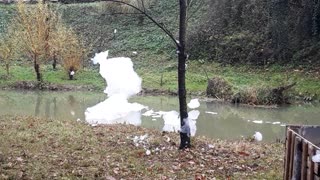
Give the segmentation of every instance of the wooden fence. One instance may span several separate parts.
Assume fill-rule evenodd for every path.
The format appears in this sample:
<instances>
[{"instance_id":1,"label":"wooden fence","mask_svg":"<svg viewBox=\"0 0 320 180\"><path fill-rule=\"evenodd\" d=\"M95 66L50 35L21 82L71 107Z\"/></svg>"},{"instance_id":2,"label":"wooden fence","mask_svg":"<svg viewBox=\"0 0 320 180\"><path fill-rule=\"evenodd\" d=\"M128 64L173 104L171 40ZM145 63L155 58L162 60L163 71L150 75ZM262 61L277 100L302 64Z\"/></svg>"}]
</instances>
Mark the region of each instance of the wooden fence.
<instances>
[{"instance_id":1,"label":"wooden fence","mask_svg":"<svg viewBox=\"0 0 320 180\"><path fill-rule=\"evenodd\" d=\"M314 163L311 158L315 155L317 150L320 150L319 146L320 142L320 126L298 126L288 125L286 129L286 148L284 166L284 180L299 180L297 179L306 180L320 180L319 163Z\"/></svg>"}]
</instances>

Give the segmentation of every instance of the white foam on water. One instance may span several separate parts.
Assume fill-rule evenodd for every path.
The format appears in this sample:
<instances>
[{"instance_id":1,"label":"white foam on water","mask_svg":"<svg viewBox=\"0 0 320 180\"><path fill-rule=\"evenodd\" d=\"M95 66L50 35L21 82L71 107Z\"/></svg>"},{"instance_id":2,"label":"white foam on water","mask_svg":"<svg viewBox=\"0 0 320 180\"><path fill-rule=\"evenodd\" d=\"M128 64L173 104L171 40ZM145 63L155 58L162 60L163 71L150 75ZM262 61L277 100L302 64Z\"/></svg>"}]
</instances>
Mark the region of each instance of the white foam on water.
<instances>
[{"instance_id":1,"label":"white foam on water","mask_svg":"<svg viewBox=\"0 0 320 180\"><path fill-rule=\"evenodd\" d=\"M254 120L251 122L258 124L263 124L263 121L261 120Z\"/></svg>"},{"instance_id":2,"label":"white foam on water","mask_svg":"<svg viewBox=\"0 0 320 180\"><path fill-rule=\"evenodd\" d=\"M96 54L92 59L93 63L100 65L100 75L106 80L107 86L104 92L108 95L108 99L92 107L88 108L85 113L86 121L93 125L103 124L126 123L136 125L141 125L141 112L142 108L148 110L148 108L138 103L129 103L127 99L134 95L135 95L141 91L141 78L134 71L132 62L130 58L122 57L108 59L108 51L107 51ZM164 125L163 130L166 131L176 132L181 131L194 136L196 132L196 122L201 112L197 110L193 110L188 113L188 117L185 121L185 125L181 128L179 112L175 111L165 112L164 111L154 112L152 109L142 114L143 116L152 117L152 121L154 121L158 118L162 117L164 121ZM191 109L198 108L200 105L198 99L192 99L188 105Z\"/></svg>"},{"instance_id":3,"label":"white foam on water","mask_svg":"<svg viewBox=\"0 0 320 180\"><path fill-rule=\"evenodd\" d=\"M199 107L200 105L200 103L198 99L193 99L187 104L189 108L194 109Z\"/></svg>"},{"instance_id":4,"label":"white foam on water","mask_svg":"<svg viewBox=\"0 0 320 180\"><path fill-rule=\"evenodd\" d=\"M271 124L276 125L281 124L281 122L274 122Z\"/></svg>"},{"instance_id":5,"label":"white foam on water","mask_svg":"<svg viewBox=\"0 0 320 180\"><path fill-rule=\"evenodd\" d=\"M185 123L187 123L186 129L183 128L181 131L180 118L179 113L176 111L170 111L163 114L164 126L162 130L164 131L173 132L186 131L183 133L190 133L191 136L195 136L197 128L196 125L196 121L198 118L200 114L201 113L197 110L193 110L188 113L189 118L185 119Z\"/></svg>"},{"instance_id":6,"label":"white foam on water","mask_svg":"<svg viewBox=\"0 0 320 180\"><path fill-rule=\"evenodd\" d=\"M108 94L108 99L92 107L88 108L85 113L86 121L91 124L105 124L126 123L136 125L141 125L141 110L148 108L138 103L129 103L128 98L135 95L141 91L141 84L142 80L133 69L133 64L130 58L123 57L107 59L108 55L108 51L107 51L96 54L92 60L94 64L100 64L100 70L99 72L106 81L107 82L107 86L104 92Z\"/></svg>"},{"instance_id":7,"label":"white foam on water","mask_svg":"<svg viewBox=\"0 0 320 180\"><path fill-rule=\"evenodd\" d=\"M219 114L216 112L205 111L205 113L215 115Z\"/></svg>"},{"instance_id":8,"label":"white foam on water","mask_svg":"<svg viewBox=\"0 0 320 180\"><path fill-rule=\"evenodd\" d=\"M200 114L200 111L198 110L193 110L188 113L188 118L193 120L197 120Z\"/></svg>"},{"instance_id":9,"label":"white foam on water","mask_svg":"<svg viewBox=\"0 0 320 180\"><path fill-rule=\"evenodd\" d=\"M148 110L150 111L147 111L141 115L146 116L148 117L154 115L154 111L152 110Z\"/></svg>"}]
</instances>

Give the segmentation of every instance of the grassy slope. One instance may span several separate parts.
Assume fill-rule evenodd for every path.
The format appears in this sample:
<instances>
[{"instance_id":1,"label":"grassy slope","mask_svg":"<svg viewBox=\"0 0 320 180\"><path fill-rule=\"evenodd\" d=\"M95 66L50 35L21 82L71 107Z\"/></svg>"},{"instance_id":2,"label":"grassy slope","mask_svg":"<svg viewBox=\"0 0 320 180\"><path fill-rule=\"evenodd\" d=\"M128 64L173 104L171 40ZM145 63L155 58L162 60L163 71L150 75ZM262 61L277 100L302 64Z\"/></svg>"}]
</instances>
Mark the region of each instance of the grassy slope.
<instances>
[{"instance_id":1,"label":"grassy slope","mask_svg":"<svg viewBox=\"0 0 320 180\"><path fill-rule=\"evenodd\" d=\"M63 14L63 19L82 35L88 46L93 46L92 54L93 53L110 49L110 56L127 56L132 58L135 64L135 68L143 80L143 87L151 89L157 89L177 91L177 58L175 53L175 49L171 41L161 30L145 19L144 25L140 26L135 15L111 15L103 9L99 3L92 3L90 4L60 5L57 7ZM187 78L187 88L189 92L193 92L197 94L205 94L207 80L203 68L207 70L210 78L216 76L223 77L231 83L235 92L243 89L265 87L269 86L274 87L295 82L299 83L292 92L295 95L311 95L320 94L320 89L319 72L295 71L291 68L277 66L269 67L267 70L262 68L244 66L240 65L236 67L224 66L214 63L208 63L202 64L197 61L193 61L188 63ZM56 83L68 84L91 85L94 89L101 90L104 88L104 80L98 76L97 66L92 69L92 65L88 58L85 62L86 69L77 74L77 81L68 81L66 75L61 71L51 71L49 66L44 68L44 80ZM177 30L177 11L176 4L168 0L158 1L151 7L150 12L158 21L166 24L166 27L176 34ZM0 79L3 87L15 81L22 80L35 80L31 66L25 65L22 67L14 66L11 71L13 77L8 80ZM188 28L192 31L197 28L197 24L206 7L204 7L192 15ZM13 7L0 5L0 12L10 15ZM113 31L115 28L118 32L114 38ZM138 51L137 55L133 55L132 51ZM2 16L1 22L6 19ZM2 70L0 74L5 74ZM161 82L162 77L162 86L160 86Z\"/></svg>"},{"instance_id":2,"label":"grassy slope","mask_svg":"<svg viewBox=\"0 0 320 180\"><path fill-rule=\"evenodd\" d=\"M195 179L199 178L203 179L273 179L282 179L283 149L283 144L267 144L244 141L233 141L211 140L199 137L193 139L194 148L187 151L177 151L178 135L173 133L163 134L159 131L124 125L116 125L92 127L75 121L42 119L30 117L22 117L0 116L0 179L122 179ZM145 140L137 142L138 147L133 141L134 136L140 136L146 134L150 135ZM151 155L146 155L146 149L151 150Z\"/></svg>"},{"instance_id":3,"label":"grassy slope","mask_svg":"<svg viewBox=\"0 0 320 180\"><path fill-rule=\"evenodd\" d=\"M276 87L294 82L298 83L291 93L294 95L307 95L320 94L320 85L319 76L314 73L308 74L302 71L297 72L292 70L287 72L281 68L280 70L276 67L270 68L268 71L251 69L245 66L237 67L225 67L221 68L219 64L213 64L207 65L194 62L188 65L187 77L186 78L188 92L193 94L204 95L206 88L207 79L204 72L203 68L205 68L210 77L216 76L223 77L233 85L235 92L251 87L268 87L266 86ZM153 68L140 66L138 61L135 64L138 74L143 78L143 87L151 89L157 89L175 91L177 90L177 75L175 65L169 62L155 62L154 60ZM97 69L86 68L80 71L76 74L76 81L69 81L67 75L63 70L53 71L50 66L43 67L44 76L44 80L53 83L62 84L83 85L92 87L92 89L99 91L103 90L106 86ZM5 71L0 71L0 83L3 88L17 81L26 81L35 80L35 76L32 67L12 66L11 69L11 75L9 79L5 78ZM162 76L162 86L160 85Z\"/></svg>"}]
</instances>

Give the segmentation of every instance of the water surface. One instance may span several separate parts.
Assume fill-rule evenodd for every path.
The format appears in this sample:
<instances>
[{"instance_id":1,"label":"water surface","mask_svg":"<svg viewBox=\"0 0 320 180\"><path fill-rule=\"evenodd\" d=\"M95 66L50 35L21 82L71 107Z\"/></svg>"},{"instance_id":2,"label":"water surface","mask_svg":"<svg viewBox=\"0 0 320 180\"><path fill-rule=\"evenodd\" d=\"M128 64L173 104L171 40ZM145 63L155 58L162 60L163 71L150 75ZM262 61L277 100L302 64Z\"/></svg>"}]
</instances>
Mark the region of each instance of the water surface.
<instances>
[{"instance_id":1,"label":"water surface","mask_svg":"<svg viewBox=\"0 0 320 180\"><path fill-rule=\"evenodd\" d=\"M272 141L283 138L285 129L284 124L297 124L320 125L320 104L311 104L295 105L273 109L256 108L243 106L237 106L229 104L216 102L205 102L201 101L201 106L197 109L200 111L200 115L196 122L196 135L203 135L208 137L226 139L238 139L242 137L252 136L256 130L261 132L265 141ZM56 119L85 120L85 112L88 107L91 107L103 101L107 98L105 94L88 92L30 92L8 91L0 91L0 115L33 115ZM155 111L170 111L174 110L178 111L178 98L165 96L135 96L128 101L132 102L136 102L148 107ZM164 126L164 120L160 117L154 117L141 115L141 126L149 128L155 128L161 130ZM148 110L144 110L140 113L142 114Z\"/></svg>"}]
</instances>

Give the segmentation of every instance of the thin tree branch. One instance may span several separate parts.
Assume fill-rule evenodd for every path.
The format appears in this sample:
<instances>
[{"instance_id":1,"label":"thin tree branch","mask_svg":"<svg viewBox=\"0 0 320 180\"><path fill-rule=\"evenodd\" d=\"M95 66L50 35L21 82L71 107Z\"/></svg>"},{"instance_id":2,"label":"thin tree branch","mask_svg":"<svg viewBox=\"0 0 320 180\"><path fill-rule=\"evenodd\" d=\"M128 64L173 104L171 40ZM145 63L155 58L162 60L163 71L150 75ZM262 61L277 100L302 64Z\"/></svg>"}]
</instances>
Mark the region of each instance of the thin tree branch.
<instances>
[{"instance_id":1,"label":"thin tree branch","mask_svg":"<svg viewBox=\"0 0 320 180\"><path fill-rule=\"evenodd\" d=\"M105 13L102 15L142 15L142 13L127 13L118 12L114 13Z\"/></svg>"},{"instance_id":2,"label":"thin tree branch","mask_svg":"<svg viewBox=\"0 0 320 180\"><path fill-rule=\"evenodd\" d=\"M144 0L141 0L142 5L144 13L145 11L146 13L146 9L144 4Z\"/></svg>"},{"instance_id":3,"label":"thin tree branch","mask_svg":"<svg viewBox=\"0 0 320 180\"><path fill-rule=\"evenodd\" d=\"M113 2L123 4L133 8L144 15L155 24L167 34L172 40L179 50L180 47L180 44L175 38L171 32L162 25L159 23L152 17L147 13L139 8L133 5L122 1L116 0L102 0L100 1Z\"/></svg>"},{"instance_id":4,"label":"thin tree branch","mask_svg":"<svg viewBox=\"0 0 320 180\"><path fill-rule=\"evenodd\" d=\"M196 4L196 2L192 0L191 1L188 7L187 11L189 12L191 8L195 10L189 15L188 13L187 20L188 22L189 20L190 19L201 9L202 5L200 2L196 7L194 7Z\"/></svg>"}]
</instances>

